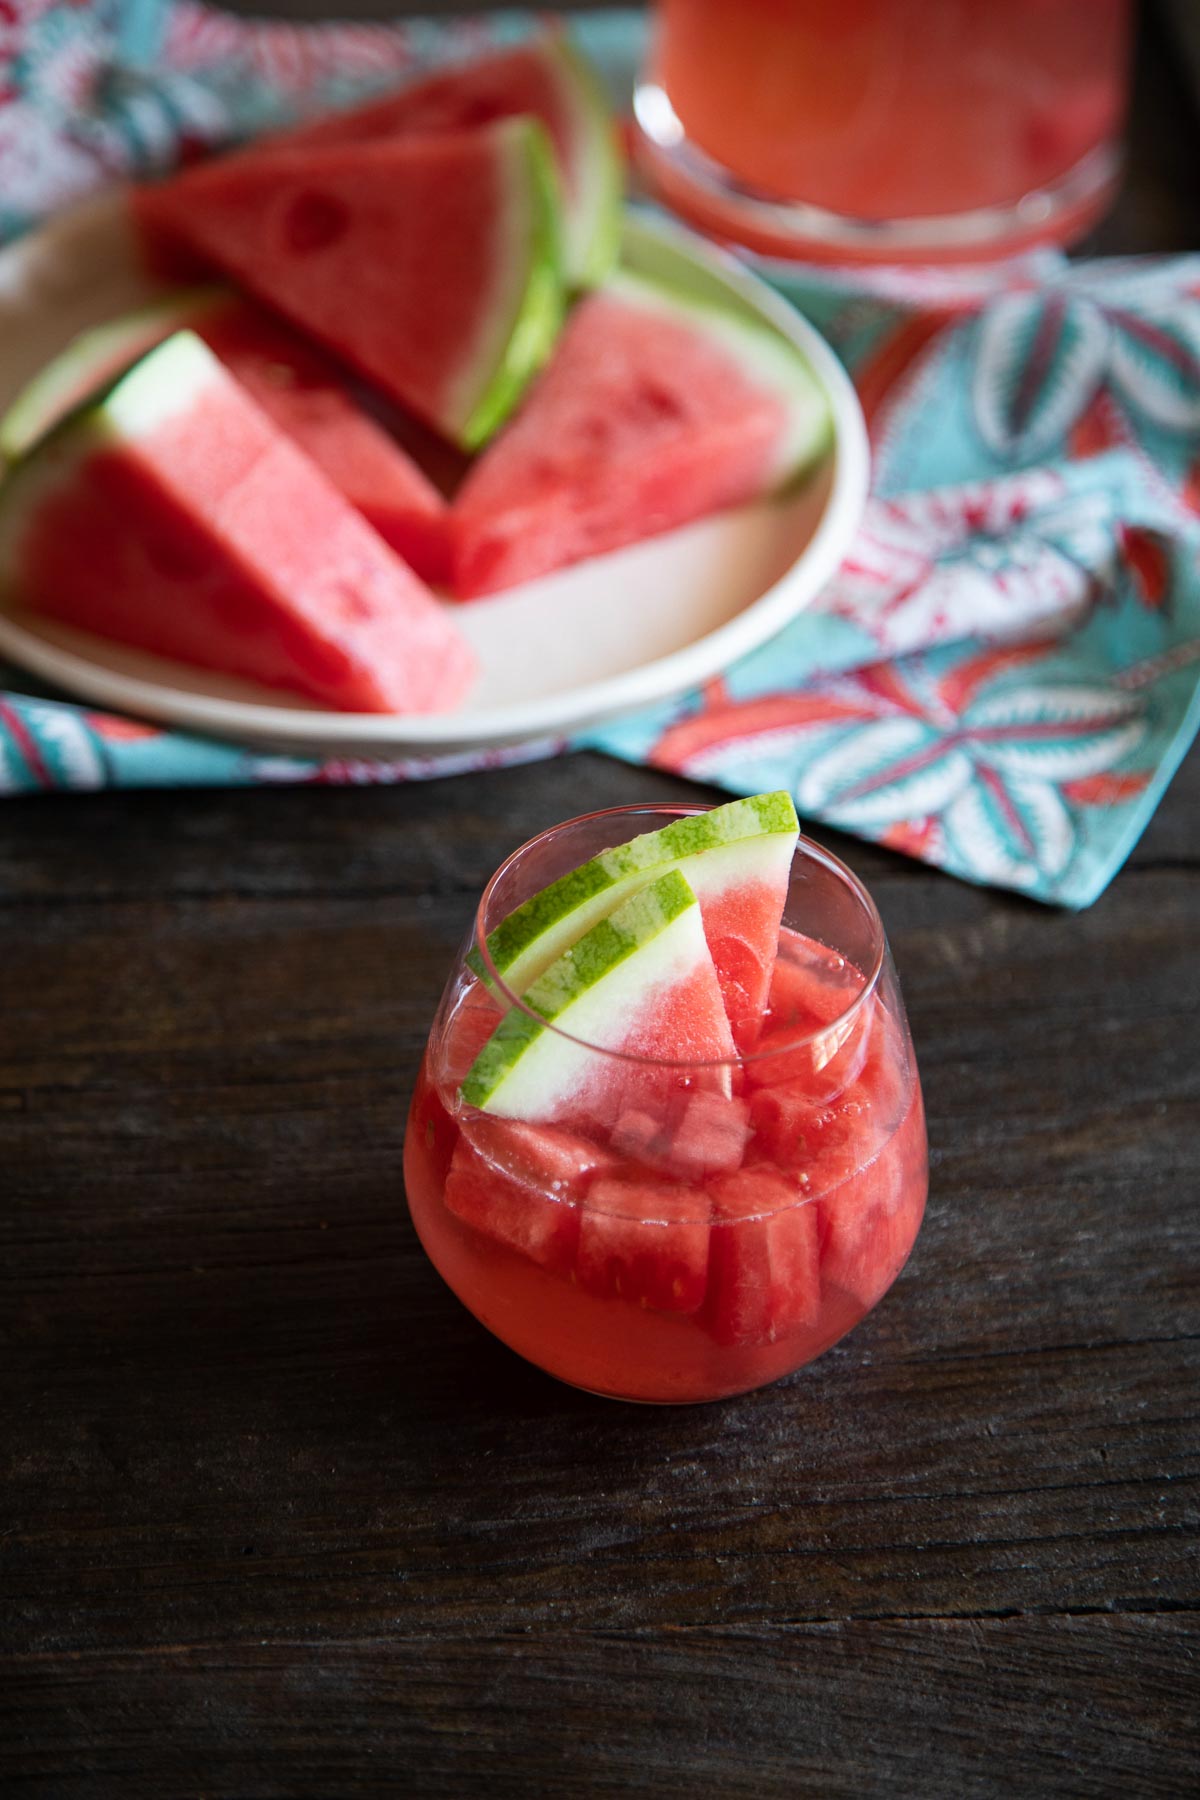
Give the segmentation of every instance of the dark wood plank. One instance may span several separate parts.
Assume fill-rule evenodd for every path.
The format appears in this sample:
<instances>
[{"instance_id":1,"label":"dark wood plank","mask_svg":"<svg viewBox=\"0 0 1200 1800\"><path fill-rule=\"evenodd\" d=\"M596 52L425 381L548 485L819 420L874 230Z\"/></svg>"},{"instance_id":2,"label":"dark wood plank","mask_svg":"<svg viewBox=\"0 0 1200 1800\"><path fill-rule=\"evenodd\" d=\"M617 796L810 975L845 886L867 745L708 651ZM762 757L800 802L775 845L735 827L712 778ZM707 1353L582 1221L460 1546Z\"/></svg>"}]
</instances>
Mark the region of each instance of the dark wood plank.
<instances>
[{"instance_id":1,"label":"dark wood plank","mask_svg":"<svg viewBox=\"0 0 1200 1800\"><path fill-rule=\"evenodd\" d=\"M657 1638L625 1633L529 1635L448 1645L396 1634L334 1646L282 1643L210 1653L180 1645L161 1655L23 1662L0 1708L0 1763L21 1769L20 1793L236 1794L247 1800L288 1800L297 1793L455 1797L482 1791L509 1800L545 1795L718 1794L727 1800L906 1793L927 1800L966 1800L998 1793L1175 1799L1192 1790L1199 1715L1179 1676L1197 1650L1194 1621L1015 1619L965 1622L806 1626L768 1632L690 1631ZM274 1747L271 1758L248 1754L261 1742Z\"/></svg>"}]
</instances>

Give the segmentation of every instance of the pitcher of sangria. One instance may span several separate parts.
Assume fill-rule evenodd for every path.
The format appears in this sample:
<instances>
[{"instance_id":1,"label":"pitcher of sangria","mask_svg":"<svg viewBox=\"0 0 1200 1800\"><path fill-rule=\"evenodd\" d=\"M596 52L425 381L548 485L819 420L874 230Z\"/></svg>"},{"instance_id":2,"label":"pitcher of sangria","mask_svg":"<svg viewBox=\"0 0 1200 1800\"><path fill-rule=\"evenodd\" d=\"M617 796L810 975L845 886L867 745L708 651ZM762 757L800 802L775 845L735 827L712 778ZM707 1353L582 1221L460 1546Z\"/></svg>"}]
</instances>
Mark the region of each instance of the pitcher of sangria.
<instances>
[{"instance_id":1,"label":"pitcher of sangria","mask_svg":"<svg viewBox=\"0 0 1200 1800\"><path fill-rule=\"evenodd\" d=\"M953 261L994 257L1079 236L1106 210L1119 173L1131 19L1131 0L659 0L650 57L635 98L639 158L654 188L674 209L713 234L769 255L836 260Z\"/></svg>"}]
</instances>

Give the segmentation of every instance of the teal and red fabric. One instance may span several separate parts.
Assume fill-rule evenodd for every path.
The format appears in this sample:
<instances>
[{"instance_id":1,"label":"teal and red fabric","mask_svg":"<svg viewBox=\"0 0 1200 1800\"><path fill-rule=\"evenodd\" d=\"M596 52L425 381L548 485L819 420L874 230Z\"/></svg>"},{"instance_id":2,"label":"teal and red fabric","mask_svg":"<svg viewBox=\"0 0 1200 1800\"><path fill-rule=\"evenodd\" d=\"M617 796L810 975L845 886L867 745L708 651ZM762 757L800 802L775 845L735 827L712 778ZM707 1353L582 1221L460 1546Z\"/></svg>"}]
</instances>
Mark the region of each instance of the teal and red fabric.
<instances>
[{"instance_id":1,"label":"teal and red fabric","mask_svg":"<svg viewBox=\"0 0 1200 1800\"><path fill-rule=\"evenodd\" d=\"M705 688L593 732L574 745L538 744L481 758L313 762L214 743L75 706L10 671L0 702L0 792L115 786L405 781L587 746L742 792L787 785L805 816L884 843L962 876L1076 908L1094 901L1127 856L1200 725L1200 256L1077 263L1049 254L987 271L822 271L771 266L764 271L826 335L853 374L869 422L874 456L873 497L852 553L813 611ZM160 167L290 117L319 110L437 61L527 33L532 16L316 27L246 22L186 0L0 1L0 235L10 236L114 177ZM572 31L625 98L645 31L640 14L613 11L572 20Z\"/></svg>"}]
</instances>

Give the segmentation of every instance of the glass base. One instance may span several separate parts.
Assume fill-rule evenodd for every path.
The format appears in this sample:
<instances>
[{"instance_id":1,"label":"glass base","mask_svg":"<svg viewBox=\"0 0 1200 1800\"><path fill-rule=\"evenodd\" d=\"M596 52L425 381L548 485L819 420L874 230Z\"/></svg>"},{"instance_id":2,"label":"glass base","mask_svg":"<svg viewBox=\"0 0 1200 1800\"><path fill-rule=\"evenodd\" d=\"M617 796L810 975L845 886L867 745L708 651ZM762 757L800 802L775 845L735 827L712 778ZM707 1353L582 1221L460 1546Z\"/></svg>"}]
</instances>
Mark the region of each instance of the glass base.
<instances>
[{"instance_id":1,"label":"glass base","mask_svg":"<svg viewBox=\"0 0 1200 1800\"><path fill-rule=\"evenodd\" d=\"M958 263L1002 258L1048 243L1067 243L1082 235L1107 209L1122 169L1119 144L1107 141L1097 145L1057 181L1023 196L1011 206L989 207L941 216L873 220L840 214L802 202L775 198L746 185L689 140L664 88L646 79L637 86L634 102L636 155L640 167L658 197L680 215L710 235L768 257L826 262Z\"/></svg>"}]
</instances>

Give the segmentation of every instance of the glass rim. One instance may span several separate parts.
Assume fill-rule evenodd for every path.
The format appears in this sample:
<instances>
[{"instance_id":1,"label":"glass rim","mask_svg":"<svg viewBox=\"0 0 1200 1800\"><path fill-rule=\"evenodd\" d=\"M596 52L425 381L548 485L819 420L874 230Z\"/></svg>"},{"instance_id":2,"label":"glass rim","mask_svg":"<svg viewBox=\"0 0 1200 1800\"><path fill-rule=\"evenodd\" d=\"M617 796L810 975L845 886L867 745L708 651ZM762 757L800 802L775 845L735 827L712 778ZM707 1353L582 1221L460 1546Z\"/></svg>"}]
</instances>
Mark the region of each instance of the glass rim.
<instances>
[{"instance_id":1,"label":"glass rim","mask_svg":"<svg viewBox=\"0 0 1200 1800\"><path fill-rule=\"evenodd\" d=\"M632 113L639 146L652 173L663 174L689 191L694 204L716 206L742 226L791 246L794 257L814 248L829 256L942 261L969 258L971 254L1012 254L1055 230L1110 192L1121 170L1123 159L1121 120L1117 119L1109 133L1084 151L1074 163L1012 199L943 213L871 217L838 212L808 201L765 191L729 170L689 138L661 82L645 76L635 86Z\"/></svg>"},{"instance_id":2,"label":"glass rim","mask_svg":"<svg viewBox=\"0 0 1200 1800\"><path fill-rule=\"evenodd\" d=\"M505 857L484 888L473 919L473 944L486 975L486 984L503 995L505 1000L557 1037L594 1054L641 1067L690 1070L741 1069L819 1042L836 1032L848 1037L851 1027L877 989L887 958L887 938L878 909L863 881L839 858L800 831L792 862L802 855L822 867L852 893L870 928L873 953L862 984L848 1004L833 1018L765 1048L708 1059L652 1057L594 1044L547 1019L510 988L495 967L488 950L485 923L488 905L501 878L531 849L562 832L601 820L643 814L693 815L710 811L723 802L633 802L578 815L542 830L518 846Z\"/></svg>"}]
</instances>

